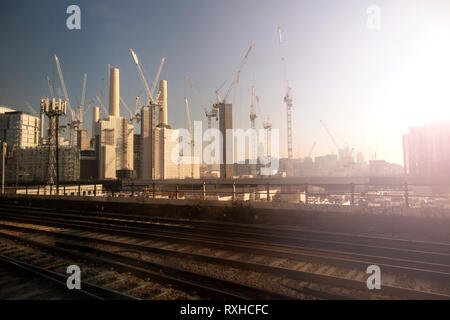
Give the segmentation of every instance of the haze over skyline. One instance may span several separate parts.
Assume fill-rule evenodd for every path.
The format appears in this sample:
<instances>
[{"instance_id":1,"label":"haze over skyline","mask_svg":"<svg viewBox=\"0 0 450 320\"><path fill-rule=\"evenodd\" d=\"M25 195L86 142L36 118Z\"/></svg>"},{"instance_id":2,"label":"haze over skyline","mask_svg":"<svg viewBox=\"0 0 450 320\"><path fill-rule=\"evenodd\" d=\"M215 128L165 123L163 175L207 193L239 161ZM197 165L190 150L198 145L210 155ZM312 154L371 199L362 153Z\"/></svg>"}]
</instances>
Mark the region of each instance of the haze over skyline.
<instances>
[{"instance_id":1,"label":"haze over skyline","mask_svg":"<svg viewBox=\"0 0 450 320\"><path fill-rule=\"evenodd\" d=\"M120 68L121 96L133 109L136 94L145 102L144 89L128 50L133 47L147 71L149 79L154 76L162 55L167 59L160 78L168 80L169 123L175 128L186 127L183 96L189 96L192 120L206 120L198 102L183 78L189 75L208 108L213 103L215 90L227 79L221 92L225 91L249 45L255 42L255 47L242 73L239 86L234 89L229 100L233 105L235 127L249 128L250 87L254 84L261 103L257 121L258 129L266 116L270 116L274 128L280 128L281 155L286 157L286 111L283 101L284 93L277 30L278 24L283 30L288 76L293 95L294 157L305 157L316 140L314 156L337 152L319 121L325 122L341 145L347 144L356 150L364 152L368 160L376 150L377 158L402 164L401 134L407 133L409 126L426 124L435 121L450 120L450 90L446 89L450 69L450 2L444 0L348 1L283 1L231 0L214 2L205 0L152 2L146 1L41 1L37 3L19 0L0 3L0 38L4 44L0 49L0 104L28 112L23 101L29 101L37 111L40 97L48 94L47 73L56 87L60 85L52 54L59 56L72 107L80 102L83 73L88 73L86 100L94 99L101 92L101 78L105 78L105 103L108 64ZM81 7L81 30L67 30L66 25L66 7L75 3ZM381 10L381 29L376 31L366 28L368 5L377 5ZM85 117L85 129L91 129L91 111ZM121 115L127 115L127 111L121 108Z\"/></svg>"}]
</instances>

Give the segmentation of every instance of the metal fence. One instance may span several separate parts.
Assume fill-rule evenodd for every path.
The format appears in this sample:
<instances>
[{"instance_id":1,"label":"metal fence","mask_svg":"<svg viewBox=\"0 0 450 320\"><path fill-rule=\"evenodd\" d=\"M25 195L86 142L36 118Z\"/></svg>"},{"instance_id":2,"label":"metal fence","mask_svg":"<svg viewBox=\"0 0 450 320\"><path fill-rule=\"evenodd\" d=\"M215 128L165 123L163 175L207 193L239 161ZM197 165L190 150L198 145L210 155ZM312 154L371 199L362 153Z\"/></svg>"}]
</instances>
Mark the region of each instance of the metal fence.
<instances>
[{"instance_id":1,"label":"metal fence","mask_svg":"<svg viewBox=\"0 0 450 320\"><path fill-rule=\"evenodd\" d=\"M308 205L328 205L374 207L433 207L450 208L450 185L388 184L290 184L271 184L228 182L221 182L203 182L181 183L154 182L146 185L136 183L130 183L121 187L108 189L101 184L60 185L32 186L5 187L5 194L19 194L31 196L40 195L78 196L127 197L136 197L154 199L190 199L228 201L271 202L302 203Z\"/></svg>"}]
</instances>

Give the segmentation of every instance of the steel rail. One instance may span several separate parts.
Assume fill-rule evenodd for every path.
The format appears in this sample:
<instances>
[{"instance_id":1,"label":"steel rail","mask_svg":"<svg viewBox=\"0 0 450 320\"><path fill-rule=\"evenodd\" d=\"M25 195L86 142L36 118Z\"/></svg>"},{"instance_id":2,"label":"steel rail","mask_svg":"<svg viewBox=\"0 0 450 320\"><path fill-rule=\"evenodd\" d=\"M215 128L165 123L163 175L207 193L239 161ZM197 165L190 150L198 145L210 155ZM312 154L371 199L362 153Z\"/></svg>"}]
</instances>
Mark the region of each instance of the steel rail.
<instances>
[{"instance_id":1,"label":"steel rail","mask_svg":"<svg viewBox=\"0 0 450 320\"><path fill-rule=\"evenodd\" d=\"M302 281L311 281L327 285L335 286L359 290L366 290L366 282L340 278L334 276L324 275L284 268L265 265L257 263L246 262L223 258L219 258L203 255L151 247L128 243L96 238L86 236L72 235L53 231L39 230L44 234L55 236L62 238L90 243L94 242L109 245L114 245L124 248L154 253L160 254L164 254L182 258L196 259L202 261L239 268L252 271L263 272L283 277L287 277ZM450 296L417 290L408 289L392 286L387 286L383 285L383 294L404 297L412 299L449 299ZM82 245L68 244L63 244L63 246L71 248L83 248L88 251L100 251L97 249L91 248ZM442 280L444 277L449 279L450 274L438 273L434 273ZM383 270L395 266L380 266ZM24 227L11 228L26 231ZM111 255L108 252L102 251L102 255ZM423 270L414 270L417 272L427 273ZM133 260L142 263L139 259ZM337 299L336 296L330 299ZM127 256L126 259L132 259Z\"/></svg>"},{"instance_id":2,"label":"steel rail","mask_svg":"<svg viewBox=\"0 0 450 320\"><path fill-rule=\"evenodd\" d=\"M151 270L142 267L142 263L131 263L132 260L124 261L131 258L105 251L102 256L77 252L56 246L44 243L34 240L18 236L0 232L0 236L28 244L50 252L61 254L92 262L96 264L107 265L124 272L129 272L146 278L150 278L160 283L171 285L185 291L187 290L202 294L206 297L211 297L217 299L264 299L281 300L293 299L292 296L285 295L255 287L216 278L163 265L154 263Z\"/></svg>"}]
</instances>

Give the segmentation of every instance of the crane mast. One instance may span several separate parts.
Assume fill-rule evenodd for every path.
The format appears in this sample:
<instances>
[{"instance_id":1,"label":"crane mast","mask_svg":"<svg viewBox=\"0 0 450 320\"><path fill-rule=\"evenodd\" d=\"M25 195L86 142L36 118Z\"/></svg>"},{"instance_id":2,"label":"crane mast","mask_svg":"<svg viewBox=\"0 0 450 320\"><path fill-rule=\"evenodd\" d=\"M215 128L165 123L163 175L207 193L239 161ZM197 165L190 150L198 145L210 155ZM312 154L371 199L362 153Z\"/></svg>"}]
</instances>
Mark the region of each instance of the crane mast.
<instances>
[{"instance_id":1,"label":"crane mast","mask_svg":"<svg viewBox=\"0 0 450 320\"><path fill-rule=\"evenodd\" d=\"M200 97L199 93L197 91L194 87L189 77L185 77L185 80L186 82L192 90L197 98L203 110L208 122L208 128L209 130L212 126L212 118L217 117L217 110L213 108L211 111L208 111L205 106L203 102Z\"/></svg>"},{"instance_id":2,"label":"crane mast","mask_svg":"<svg viewBox=\"0 0 450 320\"><path fill-rule=\"evenodd\" d=\"M255 111L255 99L259 100L259 98L255 97L255 88L256 87L252 86L252 93L250 109L250 122L252 131L251 141L252 139L252 144L251 148L252 154L250 158L253 159L257 159L258 155L257 154L257 137L255 129L256 129L255 121L257 117Z\"/></svg>"},{"instance_id":3,"label":"crane mast","mask_svg":"<svg viewBox=\"0 0 450 320\"><path fill-rule=\"evenodd\" d=\"M267 116L267 118L263 123L263 128L265 129L266 133L266 137L267 153L267 157L270 157L271 155L271 135L272 125L269 118Z\"/></svg>"},{"instance_id":4,"label":"crane mast","mask_svg":"<svg viewBox=\"0 0 450 320\"><path fill-rule=\"evenodd\" d=\"M188 128L190 136L190 156L191 174L191 178L194 178L194 165L193 161L194 143L194 139L192 130L191 119L190 114L188 101L187 97L184 98L185 102L185 106L186 116L188 124Z\"/></svg>"},{"instance_id":5,"label":"crane mast","mask_svg":"<svg viewBox=\"0 0 450 320\"><path fill-rule=\"evenodd\" d=\"M286 66L286 62L283 45L282 32L280 27L278 27L278 31L280 48L280 52L282 65L282 69L286 95L285 93L284 101L286 105L287 123L287 135L288 157L288 170L287 175L292 177L293 173L293 163L292 128L292 114L293 102L291 93L291 89L289 85L287 74Z\"/></svg>"}]
</instances>

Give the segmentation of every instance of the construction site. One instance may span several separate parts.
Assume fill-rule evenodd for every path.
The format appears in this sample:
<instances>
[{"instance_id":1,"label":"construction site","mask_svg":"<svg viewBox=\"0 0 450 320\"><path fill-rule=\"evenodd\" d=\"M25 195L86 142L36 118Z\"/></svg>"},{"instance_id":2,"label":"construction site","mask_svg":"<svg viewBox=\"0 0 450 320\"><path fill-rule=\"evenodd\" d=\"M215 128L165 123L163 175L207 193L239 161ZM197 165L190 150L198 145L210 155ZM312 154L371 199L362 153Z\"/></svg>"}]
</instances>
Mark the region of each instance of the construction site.
<instances>
[{"instance_id":1,"label":"construction site","mask_svg":"<svg viewBox=\"0 0 450 320\"><path fill-rule=\"evenodd\" d=\"M82 1L78 4L16 0L0 4L1 71L0 91L0 300L154 300L124 308L121 302L106 308L128 313L143 304L147 315L162 314L164 319L288 319L306 314L297 300L312 300L312 314L336 308L318 308L319 300L450 300L450 121L448 83L450 46L440 46L450 33L450 3L409 0L407 5L383 1L383 20L375 21L382 8L359 1L240 1ZM98 308L70 308L85 317ZM27 309L12 305L12 315ZM347 318L350 307L345 303L342 314ZM55 307L45 304L45 316Z\"/></svg>"},{"instance_id":2,"label":"construction site","mask_svg":"<svg viewBox=\"0 0 450 320\"><path fill-rule=\"evenodd\" d=\"M406 175L405 168L376 158L376 150L369 161L346 142L342 143L323 120L319 123L336 153L314 156L317 140L312 145L304 158L294 158L294 142L292 130L293 98L288 76L282 31L278 26L277 33L284 96L283 97L286 125L285 136L275 135L269 116L261 113L261 100L254 84L249 92L250 104L247 109L249 130L242 137L228 134L237 128L232 124L235 117L231 94L239 86L242 72L255 47L252 43L240 61L228 85L221 91L226 81L214 92L215 100L209 107L203 100L192 80L186 75L184 79L194 99L190 102L187 94L184 98L184 109L187 128L173 128L169 121L169 81L160 79L167 57L162 57L151 82L138 56L133 49L129 49L130 64L135 67L146 98L136 96L134 109L130 107L121 96L120 68L107 66L107 82L102 78L101 92L87 99L87 74L83 73L81 97L76 105L71 104L59 58L55 53L52 58L58 77L57 82L46 76L49 93L41 98L38 111L28 101L24 102L29 112L19 111L6 107L0 107L0 140L2 144L3 191L11 193L71 195L120 196L144 198L208 199L225 201L280 202L327 206L332 205L374 207L420 206L424 203L447 207L447 201L439 201L441 196L448 196L447 191L431 186L422 199L423 188L415 187L423 177L412 171L412 164L404 165L412 174ZM203 131L195 132L190 108L198 104L206 121L206 132L216 130L221 142L205 139ZM88 131L85 118L89 111L92 115L92 126ZM285 157L280 157L279 140L285 142ZM180 145L186 139L182 132L187 132L187 147L183 149ZM359 185L359 194L356 201L354 184ZM209 152L213 161L207 161L204 156ZM263 135L256 133L262 129Z\"/></svg>"}]
</instances>

